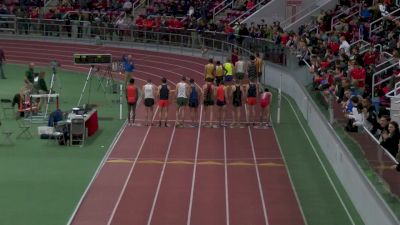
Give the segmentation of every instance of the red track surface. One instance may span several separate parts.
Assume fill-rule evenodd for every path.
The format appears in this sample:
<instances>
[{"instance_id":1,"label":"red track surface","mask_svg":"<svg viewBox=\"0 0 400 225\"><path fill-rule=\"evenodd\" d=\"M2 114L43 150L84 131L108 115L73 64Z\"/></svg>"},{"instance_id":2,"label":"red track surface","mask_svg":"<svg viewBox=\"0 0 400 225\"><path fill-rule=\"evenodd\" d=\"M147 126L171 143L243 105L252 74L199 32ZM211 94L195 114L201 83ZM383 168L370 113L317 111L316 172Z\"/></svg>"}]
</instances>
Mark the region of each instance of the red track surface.
<instances>
[{"instance_id":1,"label":"red track surface","mask_svg":"<svg viewBox=\"0 0 400 225\"><path fill-rule=\"evenodd\" d=\"M171 128L141 127L126 127L119 138L117 143L91 186L73 219L71 224L82 225L124 224L135 225L153 224L162 225L220 225L227 224L238 225L253 224L288 225L305 224L272 129L230 128ZM201 81L205 60L191 57L137 50L74 44L51 43L7 40L0 40L0 44L5 51L8 61L22 63L33 62L47 66L49 61L55 57L65 69L86 72L88 68L73 66L72 61L72 53L111 53L116 58L128 52L134 56L137 69L134 75L141 79L151 78L158 81L161 76L166 76L171 82L178 82L180 75L187 75ZM168 118L173 121L175 117L175 106L171 105ZM143 105L137 109L137 118L144 119ZM226 117L231 118L230 112ZM245 117L243 109L243 121Z\"/></svg>"}]
</instances>

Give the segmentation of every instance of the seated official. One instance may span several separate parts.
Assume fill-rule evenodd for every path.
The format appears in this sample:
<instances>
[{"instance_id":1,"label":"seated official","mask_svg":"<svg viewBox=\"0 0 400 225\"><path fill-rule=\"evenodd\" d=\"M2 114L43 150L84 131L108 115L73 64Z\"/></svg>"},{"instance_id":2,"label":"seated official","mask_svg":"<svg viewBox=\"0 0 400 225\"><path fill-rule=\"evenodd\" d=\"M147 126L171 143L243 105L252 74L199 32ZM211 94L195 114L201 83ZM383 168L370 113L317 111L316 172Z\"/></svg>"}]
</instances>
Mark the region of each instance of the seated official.
<instances>
[{"instance_id":1,"label":"seated official","mask_svg":"<svg viewBox=\"0 0 400 225\"><path fill-rule=\"evenodd\" d=\"M45 72L41 72L37 74L36 72L34 80L34 85L35 93L42 94L48 94L49 92L45 79ZM38 110L41 110L42 105L47 103L47 98L45 97L41 97L38 103Z\"/></svg>"}]
</instances>

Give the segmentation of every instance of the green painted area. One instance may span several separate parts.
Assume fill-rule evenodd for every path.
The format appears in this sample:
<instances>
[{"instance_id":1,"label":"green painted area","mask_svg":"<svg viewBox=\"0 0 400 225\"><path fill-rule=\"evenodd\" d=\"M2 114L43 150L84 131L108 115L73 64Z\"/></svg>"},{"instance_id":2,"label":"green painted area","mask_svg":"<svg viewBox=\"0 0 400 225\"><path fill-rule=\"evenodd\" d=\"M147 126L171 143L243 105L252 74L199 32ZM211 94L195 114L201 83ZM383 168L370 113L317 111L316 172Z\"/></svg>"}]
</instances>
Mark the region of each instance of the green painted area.
<instances>
[{"instance_id":1,"label":"green painted area","mask_svg":"<svg viewBox=\"0 0 400 225\"><path fill-rule=\"evenodd\" d=\"M0 145L0 224L15 225L45 225L66 224L82 194L92 177L96 169L119 129L124 121L119 120L119 105L113 101L119 97L114 94L104 94L103 90L98 88L99 83L96 77L92 79L91 87L90 103L98 104L99 128L98 132L87 140L84 147L69 147L61 146L54 142L39 139L36 126L45 124L34 124L31 130L34 137L29 139L16 139L18 128L15 119L10 116L6 118L0 117L3 124L0 129L14 131L12 138L14 145L8 146ZM61 81L60 98L60 107L63 111L67 111L77 103L86 79L86 74L63 71L59 71L57 78ZM27 66L5 65L5 72L8 79L0 81L0 98L10 98L22 88L24 74ZM47 75L47 84L50 85L51 69L37 68L36 71L45 71ZM81 103L87 103L89 93L87 90ZM0 142L4 138L0 136Z\"/></svg>"},{"instance_id":2,"label":"green painted area","mask_svg":"<svg viewBox=\"0 0 400 225\"><path fill-rule=\"evenodd\" d=\"M342 225L352 224L351 219L357 224L364 224L356 210L321 149L311 131L307 126L303 116L292 99L288 97L282 98L281 111L281 121L278 125L276 121L277 109L277 100L273 101L272 115L277 136L285 159L308 225L331 225L344 224ZM313 150L309 141L299 123L288 101L290 101L296 112L319 156L334 184L350 215L348 216L341 202Z\"/></svg>"}]
</instances>

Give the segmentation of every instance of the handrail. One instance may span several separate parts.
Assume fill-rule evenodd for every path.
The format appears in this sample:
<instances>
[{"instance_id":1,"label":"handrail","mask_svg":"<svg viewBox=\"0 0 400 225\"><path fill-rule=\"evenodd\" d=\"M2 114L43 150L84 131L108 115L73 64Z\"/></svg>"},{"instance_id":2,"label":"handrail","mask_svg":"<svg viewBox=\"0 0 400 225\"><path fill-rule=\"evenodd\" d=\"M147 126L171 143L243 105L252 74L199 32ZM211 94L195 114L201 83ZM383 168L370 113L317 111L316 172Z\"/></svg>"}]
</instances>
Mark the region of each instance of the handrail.
<instances>
[{"instance_id":1,"label":"handrail","mask_svg":"<svg viewBox=\"0 0 400 225\"><path fill-rule=\"evenodd\" d=\"M132 4L132 11L133 15L135 15L134 13L138 8L143 6L146 2L147 1L142 0L144 1L140 0L135 0Z\"/></svg>"},{"instance_id":2,"label":"handrail","mask_svg":"<svg viewBox=\"0 0 400 225\"><path fill-rule=\"evenodd\" d=\"M395 95L391 96L391 94L393 94L397 93L398 90L399 92L400 82L398 82L395 84L395 88L384 95L389 98L393 97L397 96Z\"/></svg>"},{"instance_id":3,"label":"handrail","mask_svg":"<svg viewBox=\"0 0 400 225\"><path fill-rule=\"evenodd\" d=\"M372 85L371 90L372 88L371 93L372 95L370 96L374 97L375 91L374 92L375 86L387 81L393 77L391 76L386 78L376 83L375 82L375 78L379 75L380 75L384 72L385 72L389 69L390 69L399 65L400 64L397 63L393 64L379 71L374 73L372 77Z\"/></svg>"},{"instance_id":4,"label":"handrail","mask_svg":"<svg viewBox=\"0 0 400 225\"><path fill-rule=\"evenodd\" d=\"M373 33L382 27L383 26L378 26L374 28L373 29L373 25L374 25L382 21L383 19L391 16L395 13L400 11L400 8L397 9L391 12L386 16L383 16L370 23L370 28L369 37L371 37L372 33Z\"/></svg>"},{"instance_id":5,"label":"handrail","mask_svg":"<svg viewBox=\"0 0 400 225\"><path fill-rule=\"evenodd\" d=\"M231 0L229 4L223 5L229 0L225 0L213 8L213 20L215 23L215 19L216 15L217 15L224 10L230 5L231 5L233 9L233 4L234 0ZM217 11L216 12L217 8L219 8L221 6L224 5L222 8Z\"/></svg>"},{"instance_id":6,"label":"handrail","mask_svg":"<svg viewBox=\"0 0 400 225\"><path fill-rule=\"evenodd\" d=\"M360 42L364 43L366 45L364 46L369 46L370 44L370 43L362 39L361 39L359 40L358 40L350 44L350 47L352 47Z\"/></svg>"},{"instance_id":7,"label":"handrail","mask_svg":"<svg viewBox=\"0 0 400 225\"><path fill-rule=\"evenodd\" d=\"M380 145L380 143L370 131L364 126L363 127L363 128L366 132L372 139L374 142L378 144L383 151L385 155L387 155L390 159L392 161L396 164L400 164L399 163L396 159L387 149Z\"/></svg>"},{"instance_id":8,"label":"handrail","mask_svg":"<svg viewBox=\"0 0 400 225\"><path fill-rule=\"evenodd\" d=\"M377 68L386 64L387 63L388 63L394 60L394 58L389 58L389 59L376 65L375 67Z\"/></svg>"},{"instance_id":9,"label":"handrail","mask_svg":"<svg viewBox=\"0 0 400 225\"><path fill-rule=\"evenodd\" d=\"M267 1L271 1L269 0L261 0L260 2L255 5L250 9L243 13L238 17L237 17L228 24L231 25L233 24L240 19L245 16L249 13L251 13L253 10L258 8L258 6L259 6L266 2Z\"/></svg>"},{"instance_id":10,"label":"handrail","mask_svg":"<svg viewBox=\"0 0 400 225\"><path fill-rule=\"evenodd\" d=\"M348 9L348 11L349 9L351 13L353 9L358 8L358 11L356 11L345 17L345 19L351 18L353 16L358 13L359 15L361 12L361 4L355 4L355 5ZM331 23L331 29L336 26L336 25L340 23L340 21L334 21L337 19L341 16L347 12L344 11L338 14L333 17L332 16Z\"/></svg>"}]
</instances>

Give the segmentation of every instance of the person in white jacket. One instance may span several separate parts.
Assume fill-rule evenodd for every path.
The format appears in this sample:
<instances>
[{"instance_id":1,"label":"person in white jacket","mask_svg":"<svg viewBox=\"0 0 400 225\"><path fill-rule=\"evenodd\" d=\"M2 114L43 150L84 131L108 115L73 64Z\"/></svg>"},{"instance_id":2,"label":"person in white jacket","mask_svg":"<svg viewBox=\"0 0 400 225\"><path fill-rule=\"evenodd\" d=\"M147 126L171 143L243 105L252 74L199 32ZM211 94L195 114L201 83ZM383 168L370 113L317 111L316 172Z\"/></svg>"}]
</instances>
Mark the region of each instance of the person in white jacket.
<instances>
[{"instance_id":1,"label":"person in white jacket","mask_svg":"<svg viewBox=\"0 0 400 225\"><path fill-rule=\"evenodd\" d=\"M351 99L353 107L352 106L352 111L348 114L346 116L349 120L348 124L346 128L347 131L356 132L361 131L361 130L364 125L365 117L363 113L362 112L362 108L363 108L362 104L359 104L359 97L355 96L354 95Z\"/></svg>"}]
</instances>

